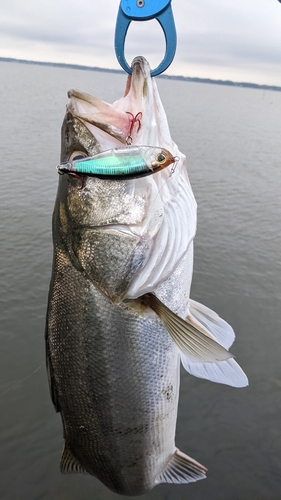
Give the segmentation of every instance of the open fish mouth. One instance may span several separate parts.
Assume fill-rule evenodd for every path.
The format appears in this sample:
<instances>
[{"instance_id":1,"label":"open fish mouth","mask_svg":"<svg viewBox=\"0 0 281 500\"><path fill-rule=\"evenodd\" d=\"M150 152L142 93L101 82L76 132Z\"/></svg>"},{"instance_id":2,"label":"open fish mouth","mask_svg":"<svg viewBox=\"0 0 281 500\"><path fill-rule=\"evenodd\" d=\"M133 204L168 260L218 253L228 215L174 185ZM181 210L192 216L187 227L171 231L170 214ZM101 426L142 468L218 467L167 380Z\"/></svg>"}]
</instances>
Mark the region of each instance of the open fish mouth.
<instances>
[{"instance_id":1,"label":"open fish mouth","mask_svg":"<svg viewBox=\"0 0 281 500\"><path fill-rule=\"evenodd\" d=\"M124 256L132 252L126 266L133 264L134 272L123 270L127 276L126 287L122 289L122 297L133 298L152 291L172 274L192 243L196 230L196 204L188 178L185 157L179 150L170 135L165 114L157 89L155 80L150 77L150 66L144 58L136 57L132 64L132 75L128 76L124 96L112 104L107 103L95 97L77 90L68 91L70 100L67 109L69 124L63 133L66 138L72 135L77 151L84 151L88 157L113 148L123 147L129 136L132 146L144 145L157 148L163 148L170 152L173 158L178 159L175 169L170 166L150 176L116 182L102 179L86 177L85 185L78 193L75 189L69 194L68 209L74 225L81 228L92 241L93 237L90 233L96 233L108 239L108 248L115 249L115 240L125 238L129 246L127 252L124 245ZM73 153L73 147L71 143L62 153L61 162L68 161ZM109 250L105 250L110 259Z\"/></svg>"},{"instance_id":2,"label":"open fish mouth","mask_svg":"<svg viewBox=\"0 0 281 500\"><path fill-rule=\"evenodd\" d=\"M150 67L147 61L142 56L136 56L132 63L132 75L128 76L123 98L111 105L91 95L73 88L67 92L70 100L68 107L68 111L77 119L82 121L99 141L102 145L102 150L106 150L109 143L115 146L127 144L129 137L132 144L147 144L153 146L158 146L158 142L154 144L151 140L147 142L141 142L135 137L135 133L145 126L142 122L143 115L142 110L142 98L149 99L149 90L147 84L147 78L151 79L150 74ZM124 101L129 96L128 102L124 105Z\"/></svg>"}]
</instances>

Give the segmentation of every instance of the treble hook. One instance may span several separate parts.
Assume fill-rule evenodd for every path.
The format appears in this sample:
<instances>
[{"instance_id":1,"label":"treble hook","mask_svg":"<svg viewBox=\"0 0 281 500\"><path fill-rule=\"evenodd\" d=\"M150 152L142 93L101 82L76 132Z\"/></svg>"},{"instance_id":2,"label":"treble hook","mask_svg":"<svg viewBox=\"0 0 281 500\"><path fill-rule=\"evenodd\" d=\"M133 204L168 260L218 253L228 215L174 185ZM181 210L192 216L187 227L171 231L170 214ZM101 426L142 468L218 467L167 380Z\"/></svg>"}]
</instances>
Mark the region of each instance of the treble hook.
<instances>
[{"instance_id":1,"label":"treble hook","mask_svg":"<svg viewBox=\"0 0 281 500\"><path fill-rule=\"evenodd\" d=\"M132 132L135 125L136 123L137 125L137 131L138 133L141 127L142 112L138 112L135 116L130 112L126 112L129 116L130 123L130 127L128 137L127 135L126 141L127 145L131 145L132 141Z\"/></svg>"},{"instance_id":2,"label":"treble hook","mask_svg":"<svg viewBox=\"0 0 281 500\"><path fill-rule=\"evenodd\" d=\"M162 28L164 33L166 44L166 49L164 58L157 68L151 71L151 76L155 76L160 74L168 68L172 62L175 54L177 41L176 30L171 5L171 0L121 0L116 22L115 37L115 50L116 56L120 65L127 73L132 74L132 70L125 59L124 50L126 35L130 24L132 20L137 21L146 21L154 18L158 21Z\"/></svg>"}]
</instances>

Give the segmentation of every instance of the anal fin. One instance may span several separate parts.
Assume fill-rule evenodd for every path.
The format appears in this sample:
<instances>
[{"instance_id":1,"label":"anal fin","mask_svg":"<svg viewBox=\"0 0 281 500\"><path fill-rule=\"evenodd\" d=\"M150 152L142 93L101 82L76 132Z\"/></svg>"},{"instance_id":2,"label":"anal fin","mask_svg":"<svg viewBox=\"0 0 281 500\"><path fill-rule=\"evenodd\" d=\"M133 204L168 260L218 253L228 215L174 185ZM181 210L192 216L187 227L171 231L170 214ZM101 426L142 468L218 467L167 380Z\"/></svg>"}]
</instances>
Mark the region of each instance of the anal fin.
<instances>
[{"instance_id":1,"label":"anal fin","mask_svg":"<svg viewBox=\"0 0 281 500\"><path fill-rule=\"evenodd\" d=\"M60 470L62 474L75 474L77 473L88 474L88 473L81 465L78 460L74 457L67 441L65 441L60 463Z\"/></svg>"},{"instance_id":2,"label":"anal fin","mask_svg":"<svg viewBox=\"0 0 281 500\"><path fill-rule=\"evenodd\" d=\"M206 478L207 469L202 465L190 457L181 452L180 450L176 449L175 453L172 456L168 462L164 470L157 476L156 480L156 484L163 483L171 483L178 484L194 482L198 480Z\"/></svg>"}]
</instances>

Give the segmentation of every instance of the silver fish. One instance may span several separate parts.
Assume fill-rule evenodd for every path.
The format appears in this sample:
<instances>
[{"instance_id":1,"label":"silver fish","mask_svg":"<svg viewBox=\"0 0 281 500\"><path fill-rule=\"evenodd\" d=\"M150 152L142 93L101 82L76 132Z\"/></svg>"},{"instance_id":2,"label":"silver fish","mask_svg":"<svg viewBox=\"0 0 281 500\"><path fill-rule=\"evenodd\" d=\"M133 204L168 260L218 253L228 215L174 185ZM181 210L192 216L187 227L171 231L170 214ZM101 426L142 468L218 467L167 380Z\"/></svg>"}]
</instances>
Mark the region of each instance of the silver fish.
<instances>
[{"instance_id":1,"label":"silver fish","mask_svg":"<svg viewBox=\"0 0 281 500\"><path fill-rule=\"evenodd\" d=\"M206 468L177 449L175 445L175 435L179 390L179 374L180 360L188 372L199 377L238 387L247 386L247 378L228 350L234 339L233 329L215 313L189 298L193 261L193 240L196 230L196 204L186 170L186 159L171 138L166 117L157 89L155 80L150 77L150 67L144 58L136 58L132 64L133 73L128 79L124 97L111 105L79 91L69 91L70 100L62 129L62 143L61 162L67 162L74 153L90 156L125 144L128 136L133 145L144 144L167 149L178 160L176 168L168 167L148 177L115 181L85 176L82 181L67 175L60 176L53 218L54 259L47 314L46 337L47 368L52 399L56 409L61 415L65 440L61 463L62 473L84 472L95 476L114 492L126 495L141 495L160 483L189 483L205 477Z\"/></svg>"}]
</instances>

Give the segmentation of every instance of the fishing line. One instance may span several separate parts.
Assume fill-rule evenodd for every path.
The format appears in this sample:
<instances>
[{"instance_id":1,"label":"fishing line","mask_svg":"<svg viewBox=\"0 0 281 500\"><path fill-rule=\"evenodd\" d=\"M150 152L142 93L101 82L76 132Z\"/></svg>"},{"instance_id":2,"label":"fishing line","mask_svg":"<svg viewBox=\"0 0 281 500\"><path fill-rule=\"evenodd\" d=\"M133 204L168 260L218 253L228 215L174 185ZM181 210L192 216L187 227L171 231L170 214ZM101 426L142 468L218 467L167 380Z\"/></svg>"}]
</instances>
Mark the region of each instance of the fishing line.
<instances>
[{"instance_id":1,"label":"fishing line","mask_svg":"<svg viewBox=\"0 0 281 500\"><path fill-rule=\"evenodd\" d=\"M43 363L38 367L31 373L27 376L21 380L17 382L11 386L5 391L0 395L0 399L1 398L7 393L14 388L29 378L38 371L40 370L45 363Z\"/></svg>"},{"instance_id":2,"label":"fishing line","mask_svg":"<svg viewBox=\"0 0 281 500\"><path fill-rule=\"evenodd\" d=\"M170 170L170 174L165 181L161 186L160 189L158 186L158 191L156 196L152 204L151 208L153 208L153 206L156 202L156 201L162 190L168 182L174 173L178 163L178 161L181 159L177 156L173 158L175 158L175 162L172 166Z\"/></svg>"},{"instance_id":3,"label":"fishing line","mask_svg":"<svg viewBox=\"0 0 281 500\"><path fill-rule=\"evenodd\" d=\"M32 372L29 375L18 381L7 389L1 394L0 395L0 399L7 393L25 381L33 375L42 368L45 364L45 362L44 362ZM52 351L51 358L54 354L58 353L57 352L63 345L67 339L71 334L71 332L69 332L61 341L53 353Z\"/></svg>"},{"instance_id":4,"label":"fishing line","mask_svg":"<svg viewBox=\"0 0 281 500\"><path fill-rule=\"evenodd\" d=\"M1 395L0 393L0 399L7 393L25 381L33 375L42 368L45 364L45 362L44 362L32 372L28 375L22 379L16 382L2 393ZM60 343L51 355L56 354L57 351L61 348L63 344L70 334L70 331L61 341Z\"/></svg>"},{"instance_id":5,"label":"fishing line","mask_svg":"<svg viewBox=\"0 0 281 500\"><path fill-rule=\"evenodd\" d=\"M45 364L46 363L43 363L32 372L29 375L18 381L7 389L1 394L0 395L0 399L7 393L25 381L33 375L42 368ZM59 345L57 347L52 354L53 355L60 349L70 334L69 332L61 341Z\"/></svg>"}]
</instances>

